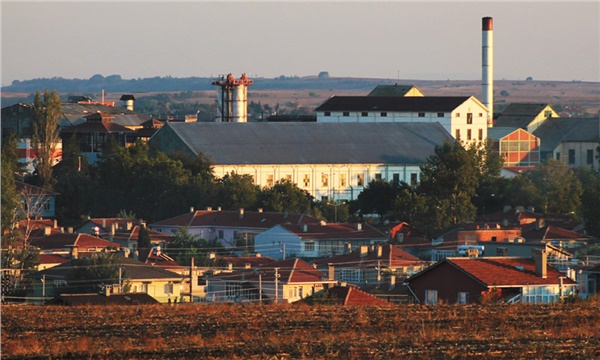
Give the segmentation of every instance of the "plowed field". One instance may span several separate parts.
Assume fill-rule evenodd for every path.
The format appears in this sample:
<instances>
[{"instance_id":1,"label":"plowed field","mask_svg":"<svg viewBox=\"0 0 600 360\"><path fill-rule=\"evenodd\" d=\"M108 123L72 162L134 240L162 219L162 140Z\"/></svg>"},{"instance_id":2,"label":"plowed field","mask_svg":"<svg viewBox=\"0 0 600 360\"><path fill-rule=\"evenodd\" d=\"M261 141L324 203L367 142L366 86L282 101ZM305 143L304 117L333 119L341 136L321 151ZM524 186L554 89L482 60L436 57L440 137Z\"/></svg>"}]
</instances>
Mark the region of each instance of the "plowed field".
<instances>
[{"instance_id":1,"label":"plowed field","mask_svg":"<svg viewBox=\"0 0 600 360\"><path fill-rule=\"evenodd\" d=\"M348 307L293 305L248 306L234 305L201 305L193 304L111 307L2 306L2 359L310 359L449 359L472 358L497 359L600 359L600 301L569 304L535 305L485 305L453 306L391 305L387 307Z\"/></svg>"}]
</instances>

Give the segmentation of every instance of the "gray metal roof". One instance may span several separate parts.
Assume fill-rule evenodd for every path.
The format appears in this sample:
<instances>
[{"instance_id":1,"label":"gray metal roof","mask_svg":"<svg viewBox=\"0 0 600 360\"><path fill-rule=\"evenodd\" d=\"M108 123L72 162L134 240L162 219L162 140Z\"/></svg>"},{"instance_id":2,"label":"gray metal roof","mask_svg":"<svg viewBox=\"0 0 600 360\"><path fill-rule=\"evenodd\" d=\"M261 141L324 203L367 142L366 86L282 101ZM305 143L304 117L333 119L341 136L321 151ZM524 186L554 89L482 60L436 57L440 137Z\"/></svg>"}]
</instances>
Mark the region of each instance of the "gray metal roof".
<instances>
[{"instance_id":1,"label":"gray metal roof","mask_svg":"<svg viewBox=\"0 0 600 360\"><path fill-rule=\"evenodd\" d=\"M546 103L510 103L503 112L498 115L495 121L495 125L499 127L509 127L522 128L526 129L536 116L538 116L546 106L550 105Z\"/></svg>"},{"instance_id":2,"label":"gray metal roof","mask_svg":"<svg viewBox=\"0 0 600 360\"><path fill-rule=\"evenodd\" d=\"M151 118L147 115L138 113L125 109L117 107L95 104L63 103L62 106L62 115L59 126L62 127L67 127L76 125L85 122L85 116L99 112L113 116L112 122L122 126L141 126L141 124Z\"/></svg>"},{"instance_id":3,"label":"gray metal roof","mask_svg":"<svg viewBox=\"0 0 600 360\"><path fill-rule=\"evenodd\" d=\"M451 112L470 98L469 96L433 96L415 97L393 96L333 96L314 110L316 111L377 111L416 112L420 111L429 112Z\"/></svg>"},{"instance_id":4,"label":"gray metal roof","mask_svg":"<svg viewBox=\"0 0 600 360\"><path fill-rule=\"evenodd\" d=\"M540 151L553 151L561 142L596 142L600 141L600 118L549 118L544 121L541 126L532 133L540 139Z\"/></svg>"},{"instance_id":5,"label":"gray metal roof","mask_svg":"<svg viewBox=\"0 0 600 360\"><path fill-rule=\"evenodd\" d=\"M374 88L367 96L405 96L411 89L415 88L420 91L416 86L412 85L401 85L395 84L397 85L379 85Z\"/></svg>"},{"instance_id":6,"label":"gray metal roof","mask_svg":"<svg viewBox=\"0 0 600 360\"><path fill-rule=\"evenodd\" d=\"M515 130L520 129L517 127L495 127L491 128L488 128L488 137L489 137L495 140L498 140L515 131Z\"/></svg>"},{"instance_id":7,"label":"gray metal roof","mask_svg":"<svg viewBox=\"0 0 600 360\"><path fill-rule=\"evenodd\" d=\"M218 165L241 164L358 164L423 164L429 156L433 154L435 145L442 144L445 140L454 141L451 135L438 123L249 123L179 123L167 122L149 141L149 145L162 151L182 150L196 155L201 152Z\"/></svg>"}]
</instances>

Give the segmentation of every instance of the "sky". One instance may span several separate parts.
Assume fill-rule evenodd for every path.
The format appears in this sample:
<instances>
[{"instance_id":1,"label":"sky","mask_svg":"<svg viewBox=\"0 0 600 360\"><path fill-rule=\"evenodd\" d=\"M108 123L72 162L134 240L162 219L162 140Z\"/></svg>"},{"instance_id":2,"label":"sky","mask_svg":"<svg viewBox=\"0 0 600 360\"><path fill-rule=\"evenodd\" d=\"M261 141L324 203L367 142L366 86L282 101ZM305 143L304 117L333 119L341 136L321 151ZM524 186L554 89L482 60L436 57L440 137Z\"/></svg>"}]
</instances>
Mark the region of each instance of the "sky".
<instances>
[{"instance_id":1,"label":"sky","mask_svg":"<svg viewBox=\"0 0 600 360\"><path fill-rule=\"evenodd\" d=\"M326 70L333 77L432 80L481 80L482 42L482 17L492 16L494 24L494 79L522 80L530 76L535 80L576 81L600 82L600 2L593 0L582 2L442 2L420 1L308 2L304 1L238 2L80 1L61 2L1 0L1 85L9 85L14 80L57 77L87 79L95 75L121 75L123 79L155 77L214 77L232 72L236 77L246 72L250 77L312 76Z\"/></svg>"}]
</instances>

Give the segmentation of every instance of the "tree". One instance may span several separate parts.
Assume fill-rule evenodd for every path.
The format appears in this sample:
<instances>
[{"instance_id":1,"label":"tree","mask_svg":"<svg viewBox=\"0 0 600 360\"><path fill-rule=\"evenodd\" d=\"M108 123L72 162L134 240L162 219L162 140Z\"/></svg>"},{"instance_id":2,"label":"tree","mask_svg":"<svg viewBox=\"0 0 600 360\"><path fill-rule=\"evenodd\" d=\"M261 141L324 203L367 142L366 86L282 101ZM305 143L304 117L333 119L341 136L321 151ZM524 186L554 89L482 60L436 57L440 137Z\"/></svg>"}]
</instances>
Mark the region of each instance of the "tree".
<instances>
[{"instance_id":1,"label":"tree","mask_svg":"<svg viewBox=\"0 0 600 360\"><path fill-rule=\"evenodd\" d=\"M256 208L260 186L254 185L252 177L249 175L242 175L232 172L227 174L226 174L220 179L216 181L216 191L217 195L214 201L218 203L223 209L234 210L241 208L249 209L250 208Z\"/></svg>"},{"instance_id":2,"label":"tree","mask_svg":"<svg viewBox=\"0 0 600 360\"><path fill-rule=\"evenodd\" d=\"M62 114L62 107L60 98L58 94L54 89L52 92L45 90L42 101L40 91L36 93L33 106L32 145L36 154L36 171L39 178L39 182L42 187L49 188L52 186L52 174L53 158L59 138L57 129L58 129L59 120Z\"/></svg>"},{"instance_id":3,"label":"tree","mask_svg":"<svg viewBox=\"0 0 600 360\"><path fill-rule=\"evenodd\" d=\"M377 213L382 219L388 215L391 211L395 200L399 191L399 186L392 182L388 182L381 180L372 180L357 197L359 209L364 214L368 214Z\"/></svg>"},{"instance_id":4,"label":"tree","mask_svg":"<svg viewBox=\"0 0 600 360\"><path fill-rule=\"evenodd\" d=\"M470 152L465 149L458 141L450 142L446 141L441 145L436 146L433 154L427 159L427 163L421 166L421 176L418 191L425 199L426 208L424 215L429 224L427 229L420 229L428 234L444 229L453 224L474 220L476 211L471 199L475 196L479 181L479 171L477 162Z\"/></svg>"},{"instance_id":5,"label":"tree","mask_svg":"<svg viewBox=\"0 0 600 360\"><path fill-rule=\"evenodd\" d=\"M72 293L95 293L101 290L104 285L113 285L117 284L122 285L123 281L127 276L125 270L120 268L119 262L120 256L115 253L97 253L87 257L72 260L73 267L69 272L66 277L68 288L65 292Z\"/></svg>"},{"instance_id":6,"label":"tree","mask_svg":"<svg viewBox=\"0 0 600 360\"><path fill-rule=\"evenodd\" d=\"M259 196L260 202L265 210L269 211L295 213L309 213L310 211L313 198L308 192L300 188L295 184L288 180L283 179L278 181L271 187L262 188Z\"/></svg>"},{"instance_id":7,"label":"tree","mask_svg":"<svg viewBox=\"0 0 600 360\"><path fill-rule=\"evenodd\" d=\"M138 235L138 248L149 248L153 245L151 245L151 241L149 233L145 226L140 226L139 232Z\"/></svg>"},{"instance_id":8,"label":"tree","mask_svg":"<svg viewBox=\"0 0 600 360\"><path fill-rule=\"evenodd\" d=\"M2 141L1 156L1 228L3 236L3 240L6 244L6 239L5 235L9 234L13 230L17 220L17 209L19 205L19 200L15 178L15 173L18 169L17 141L13 135Z\"/></svg>"},{"instance_id":9,"label":"tree","mask_svg":"<svg viewBox=\"0 0 600 360\"><path fill-rule=\"evenodd\" d=\"M585 223L585 228L588 234L593 236L600 237L600 208L599 204L600 198L600 176L595 170L583 168L576 169L575 173L582 185L581 204L579 213L580 213Z\"/></svg>"}]
</instances>

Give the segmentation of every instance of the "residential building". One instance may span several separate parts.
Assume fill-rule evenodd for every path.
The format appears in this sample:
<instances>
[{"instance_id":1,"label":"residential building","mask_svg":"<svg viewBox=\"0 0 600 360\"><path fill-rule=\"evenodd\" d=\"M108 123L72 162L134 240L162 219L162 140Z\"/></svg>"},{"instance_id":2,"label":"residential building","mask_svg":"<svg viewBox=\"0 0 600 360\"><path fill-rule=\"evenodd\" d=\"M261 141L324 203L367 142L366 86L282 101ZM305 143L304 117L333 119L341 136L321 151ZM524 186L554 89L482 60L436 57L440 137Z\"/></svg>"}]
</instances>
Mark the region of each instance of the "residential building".
<instances>
[{"instance_id":1,"label":"residential building","mask_svg":"<svg viewBox=\"0 0 600 360\"><path fill-rule=\"evenodd\" d=\"M255 247L261 254L278 259L293 257L311 258L326 257L343 254L362 245L369 245L388 241L387 235L367 224L358 223L354 224L338 223L329 224L322 222L318 224L285 224L277 225L263 232L255 237Z\"/></svg>"},{"instance_id":2,"label":"residential building","mask_svg":"<svg viewBox=\"0 0 600 360\"><path fill-rule=\"evenodd\" d=\"M441 261L408 279L407 283L415 297L423 304L436 304L440 302L454 304L466 304L490 301L501 301L511 303L517 302L538 304L555 302L566 296L576 293L577 283L546 263L546 252L540 251L532 258L494 257L471 257L447 258Z\"/></svg>"},{"instance_id":3,"label":"residential building","mask_svg":"<svg viewBox=\"0 0 600 360\"><path fill-rule=\"evenodd\" d=\"M207 277L206 301L211 302L218 302L289 303L295 302L324 289L337 284L336 280L330 279L323 273L314 268L304 261L296 258L269 263L257 268L229 273L221 273Z\"/></svg>"},{"instance_id":4,"label":"residential building","mask_svg":"<svg viewBox=\"0 0 600 360\"><path fill-rule=\"evenodd\" d=\"M543 122L550 118L558 118L559 114L547 103L511 103L499 114L495 117L494 127L500 127L521 128L532 134Z\"/></svg>"},{"instance_id":5,"label":"residential building","mask_svg":"<svg viewBox=\"0 0 600 360\"><path fill-rule=\"evenodd\" d=\"M485 140L488 136L487 120L488 110L481 102L474 97L402 96L333 96L315 109L318 123L379 123L383 122L402 123L424 122L441 124L447 132L455 138L468 143Z\"/></svg>"},{"instance_id":6,"label":"residential building","mask_svg":"<svg viewBox=\"0 0 600 360\"><path fill-rule=\"evenodd\" d=\"M128 218L87 218L89 219L76 230L77 233L90 234L107 239L129 249L134 253L138 248L138 240L141 227L146 227L145 221ZM167 247L172 238L172 234L167 234L147 228L147 231L150 238L150 243L154 246Z\"/></svg>"},{"instance_id":7,"label":"residential building","mask_svg":"<svg viewBox=\"0 0 600 360\"><path fill-rule=\"evenodd\" d=\"M56 197L60 195L59 193L55 192L19 181L16 181L16 187L17 191L21 196L22 205L16 210L22 213L20 215L32 220L46 218L55 218L55 209Z\"/></svg>"},{"instance_id":8,"label":"residential building","mask_svg":"<svg viewBox=\"0 0 600 360\"><path fill-rule=\"evenodd\" d=\"M369 182L376 179L398 182L417 183L421 165L426 163L429 156L433 155L435 146L447 141L453 141L449 133L437 122L386 123L302 123L298 122L278 123L167 123L148 141L150 147L165 152L180 151L195 157L202 153L212 160L215 176L220 177L233 172L242 175L250 175L257 186L270 187L282 179L290 181L317 199L340 202L355 199ZM485 118L482 114L481 120L485 125ZM380 97L368 97L373 100Z\"/></svg>"},{"instance_id":9,"label":"residential building","mask_svg":"<svg viewBox=\"0 0 600 360\"><path fill-rule=\"evenodd\" d=\"M371 245L362 245L350 253L319 259L314 261L318 269L324 272L333 271L334 279L344 282L359 286L375 285L379 286L384 283L396 282L400 282L414 274L418 273L428 266L428 263L401 250L397 247L388 242L386 243Z\"/></svg>"},{"instance_id":10,"label":"residential building","mask_svg":"<svg viewBox=\"0 0 600 360\"><path fill-rule=\"evenodd\" d=\"M186 229L189 234L210 241L218 241L222 246L244 248L248 252L257 252L262 253L261 249L254 247L256 236L266 230L278 224L318 224L319 220L309 215L271 212L255 211L248 211L241 209L234 211L208 208L207 210L191 210L190 212L150 224L148 228L165 234L172 235L179 229Z\"/></svg>"}]
</instances>

